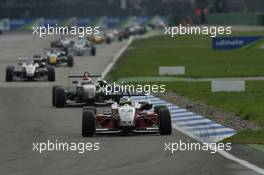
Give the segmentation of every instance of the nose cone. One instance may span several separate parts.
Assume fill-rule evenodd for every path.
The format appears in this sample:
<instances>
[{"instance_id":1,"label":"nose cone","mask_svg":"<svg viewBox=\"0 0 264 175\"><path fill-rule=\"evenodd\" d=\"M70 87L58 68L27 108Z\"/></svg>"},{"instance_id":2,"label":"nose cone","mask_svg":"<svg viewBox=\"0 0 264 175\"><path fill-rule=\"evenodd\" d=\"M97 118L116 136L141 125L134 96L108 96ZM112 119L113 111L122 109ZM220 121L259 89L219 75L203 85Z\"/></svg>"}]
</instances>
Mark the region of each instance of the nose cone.
<instances>
[{"instance_id":1,"label":"nose cone","mask_svg":"<svg viewBox=\"0 0 264 175\"><path fill-rule=\"evenodd\" d=\"M96 94L96 89L95 85L89 84L91 85L83 85L83 89L85 97L88 98L94 98Z\"/></svg>"}]
</instances>

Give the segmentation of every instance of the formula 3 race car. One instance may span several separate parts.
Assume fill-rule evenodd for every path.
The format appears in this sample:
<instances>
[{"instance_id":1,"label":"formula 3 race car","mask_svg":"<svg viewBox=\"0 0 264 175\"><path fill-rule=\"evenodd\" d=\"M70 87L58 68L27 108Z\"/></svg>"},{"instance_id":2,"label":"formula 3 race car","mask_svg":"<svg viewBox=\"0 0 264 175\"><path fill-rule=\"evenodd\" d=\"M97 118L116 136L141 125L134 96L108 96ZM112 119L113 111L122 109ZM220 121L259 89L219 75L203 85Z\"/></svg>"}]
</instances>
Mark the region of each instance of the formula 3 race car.
<instances>
[{"instance_id":1,"label":"formula 3 race car","mask_svg":"<svg viewBox=\"0 0 264 175\"><path fill-rule=\"evenodd\" d=\"M35 59L39 59L41 61L46 63L46 64L58 67L59 66L64 66L73 67L74 65L74 60L72 56L66 54L65 51L58 50L54 48L52 48L46 52L44 57L43 57L40 55L34 55L33 58Z\"/></svg>"},{"instance_id":2,"label":"formula 3 race car","mask_svg":"<svg viewBox=\"0 0 264 175\"><path fill-rule=\"evenodd\" d=\"M74 43L74 39L72 38L63 38L56 40L52 42L51 43L51 48L57 48L62 50L66 52L67 52L68 48L72 46Z\"/></svg>"},{"instance_id":3,"label":"formula 3 race car","mask_svg":"<svg viewBox=\"0 0 264 175\"><path fill-rule=\"evenodd\" d=\"M72 75L68 76L68 81L73 78L81 78L81 80L77 81L73 81L71 82L75 85L74 89L70 89L70 88L69 84L67 90L61 86L53 86L52 91L52 103L54 107L61 108L67 106L77 106L94 105L98 105L106 100L107 97L104 92L99 91L100 87L102 87L106 85L106 81L100 79L101 78L101 74L91 74L87 72L86 72L82 75ZM93 80L93 78L99 79L100 80Z\"/></svg>"},{"instance_id":4,"label":"formula 3 race car","mask_svg":"<svg viewBox=\"0 0 264 175\"><path fill-rule=\"evenodd\" d=\"M107 30L109 31L105 31L106 43L109 44L115 41L120 41L120 43L123 39L122 33L121 33L117 30Z\"/></svg>"},{"instance_id":5,"label":"formula 3 race car","mask_svg":"<svg viewBox=\"0 0 264 175\"><path fill-rule=\"evenodd\" d=\"M127 134L132 133L159 133L162 135L170 135L172 130L170 112L166 106L155 106L154 112L150 111L153 105L149 102L131 102L130 98L125 97L121 98L119 103L114 102L111 106L112 112L108 113L98 114L96 109L93 107L84 107L82 115L82 137L92 137L94 134L121 133Z\"/></svg>"},{"instance_id":6,"label":"formula 3 race car","mask_svg":"<svg viewBox=\"0 0 264 175\"><path fill-rule=\"evenodd\" d=\"M22 59L19 59L19 62L17 67L13 66L8 66L6 69L6 80L7 82L14 81L37 81L35 80L44 81L55 81L55 72L54 68L50 66L46 66L46 64L39 60L35 60L34 58L26 58Z\"/></svg>"},{"instance_id":7,"label":"formula 3 race car","mask_svg":"<svg viewBox=\"0 0 264 175\"><path fill-rule=\"evenodd\" d=\"M76 40L72 46L68 48L68 53L71 53L72 55L79 56L84 56L90 54L91 56L95 56L96 54L96 47L90 42L84 38L78 38L80 39L76 39Z\"/></svg>"}]
</instances>

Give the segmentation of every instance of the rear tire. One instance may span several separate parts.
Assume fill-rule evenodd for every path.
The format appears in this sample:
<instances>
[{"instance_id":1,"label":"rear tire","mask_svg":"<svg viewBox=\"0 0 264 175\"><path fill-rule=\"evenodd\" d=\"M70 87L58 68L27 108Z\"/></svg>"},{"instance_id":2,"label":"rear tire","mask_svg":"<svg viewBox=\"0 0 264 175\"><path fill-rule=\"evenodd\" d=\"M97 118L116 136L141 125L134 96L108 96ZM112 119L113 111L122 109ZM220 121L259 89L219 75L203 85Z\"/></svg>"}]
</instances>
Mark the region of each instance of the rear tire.
<instances>
[{"instance_id":1,"label":"rear tire","mask_svg":"<svg viewBox=\"0 0 264 175\"><path fill-rule=\"evenodd\" d=\"M171 118L170 113L168 109L169 108L161 108L158 113L159 117L159 131L161 135L171 135L172 129L171 122Z\"/></svg>"},{"instance_id":2,"label":"rear tire","mask_svg":"<svg viewBox=\"0 0 264 175\"><path fill-rule=\"evenodd\" d=\"M85 137L92 137L95 133L96 129L95 124L96 126L95 121L95 116L93 111L91 110L85 110L83 111L82 122L82 136Z\"/></svg>"},{"instance_id":3,"label":"rear tire","mask_svg":"<svg viewBox=\"0 0 264 175\"><path fill-rule=\"evenodd\" d=\"M55 106L55 92L57 87L61 87L59 86L53 86L52 89L52 105Z\"/></svg>"},{"instance_id":4,"label":"rear tire","mask_svg":"<svg viewBox=\"0 0 264 175\"><path fill-rule=\"evenodd\" d=\"M65 92L64 88L60 87L57 87L55 90L55 105L57 108L61 108L64 107L64 106L66 102Z\"/></svg>"},{"instance_id":5,"label":"rear tire","mask_svg":"<svg viewBox=\"0 0 264 175\"><path fill-rule=\"evenodd\" d=\"M8 66L6 69L6 81L9 82L13 81L13 77L14 67L12 66Z\"/></svg>"},{"instance_id":6,"label":"rear tire","mask_svg":"<svg viewBox=\"0 0 264 175\"><path fill-rule=\"evenodd\" d=\"M48 73L48 81L55 81L55 71L53 67L47 67Z\"/></svg>"},{"instance_id":7,"label":"rear tire","mask_svg":"<svg viewBox=\"0 0 264 175\"><path fill-rule=\"evenodd\" d=\"M74 60L72 56L68 56L67 60L67 64L69 67L73 67L74 63Z\"/></svg>"},{"instance_id":8,"label":"rear tire","mask_svg":"<svg viewBox=\"0 0 264 175\"><path fill-rule=\"evenodd\" d=\"M96 55L96 48L97 47L93 46L91 48L91 55L94 56Z\"/></svg>"}]
</instances>

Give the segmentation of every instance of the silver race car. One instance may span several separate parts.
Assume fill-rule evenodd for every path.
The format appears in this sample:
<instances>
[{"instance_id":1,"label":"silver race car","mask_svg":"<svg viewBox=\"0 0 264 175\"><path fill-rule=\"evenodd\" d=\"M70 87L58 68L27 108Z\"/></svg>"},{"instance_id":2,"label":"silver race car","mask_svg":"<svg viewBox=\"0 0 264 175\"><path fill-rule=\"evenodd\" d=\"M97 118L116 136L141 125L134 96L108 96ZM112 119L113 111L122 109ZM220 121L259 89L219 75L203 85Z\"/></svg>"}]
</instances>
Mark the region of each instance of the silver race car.
<instances>
[{"instance_id":1,"label":"silver race car","mask_svg":"<svg viewBox=\"0 0 264 175\"><path fill-rule=\"evenodd\" d=\"M48 66L39 59L29 58L25 58L23 59L19 59L19 61L18 66L8 66L6 69L6 81L10 82L11 81L37 81L35 80L44 81L55 81L55 71L53 67L49 66Z\"/></svg>"},{"instance_id":2,"label":"silver race car","mask_svg":"<svg viewBox=\"0 0 264 175\"><path fill-rule=\"evenodd\" d=\"M72 55L79 56L91 55L94 56L96 55L96 47L87 40L84 38L78 38L71 47L68 48L68 53L71 53Z\"/></svg>"}]
</instances>

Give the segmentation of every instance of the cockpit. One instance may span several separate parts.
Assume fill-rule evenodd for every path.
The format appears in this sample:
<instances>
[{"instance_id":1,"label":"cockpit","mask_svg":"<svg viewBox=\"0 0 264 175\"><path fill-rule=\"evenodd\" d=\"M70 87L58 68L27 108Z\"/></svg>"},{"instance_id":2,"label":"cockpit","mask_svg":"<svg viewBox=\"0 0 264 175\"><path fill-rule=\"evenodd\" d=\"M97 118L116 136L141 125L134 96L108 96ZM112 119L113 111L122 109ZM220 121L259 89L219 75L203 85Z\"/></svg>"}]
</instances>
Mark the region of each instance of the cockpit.
<instances>
[{"instance_id":1,"label":"cockpit","mask_svg":"<svg viewBox=\"0 0 264 175\"><path fill-rule=\"evenodd\" d=\"M81 85L87 85L92 84L92 79L90 77L86 76L85 75L82 79Z\"/></svg>"}]
</instances>

